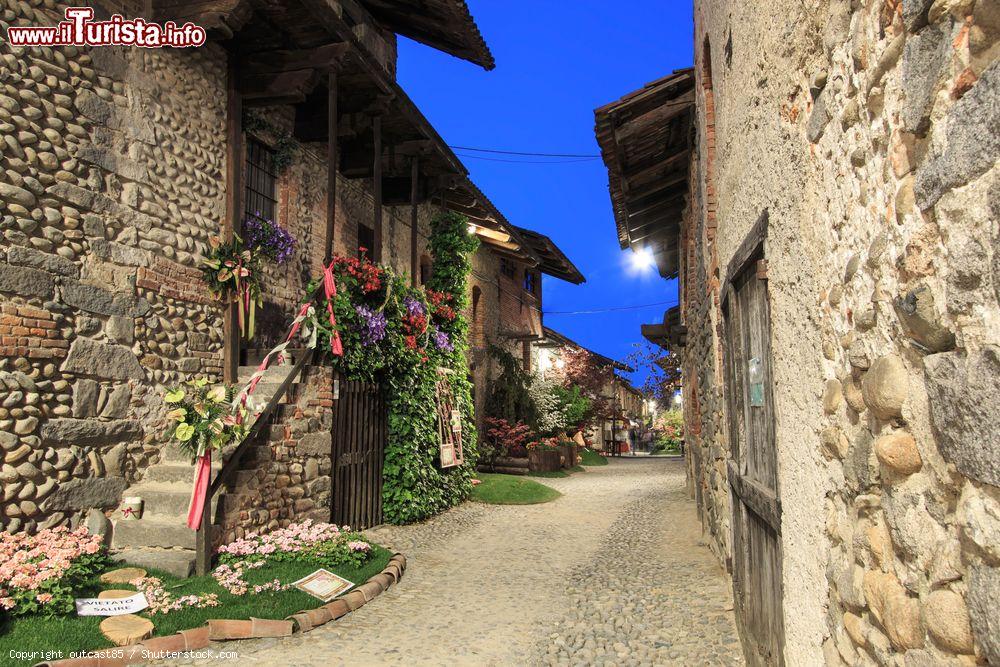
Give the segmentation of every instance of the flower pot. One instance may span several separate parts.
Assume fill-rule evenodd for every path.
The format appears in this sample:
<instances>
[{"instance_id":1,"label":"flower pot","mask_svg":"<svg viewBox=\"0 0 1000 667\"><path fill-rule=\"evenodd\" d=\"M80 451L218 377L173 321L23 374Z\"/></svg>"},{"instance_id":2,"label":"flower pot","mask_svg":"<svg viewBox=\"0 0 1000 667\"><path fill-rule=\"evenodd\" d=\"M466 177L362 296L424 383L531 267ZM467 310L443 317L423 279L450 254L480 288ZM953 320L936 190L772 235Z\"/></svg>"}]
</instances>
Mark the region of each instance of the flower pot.
<instances>
[{"instance_id":1,"label":"flower pot","mask_svg":"<svg viewBox=\"0 0 1000 667\"><path fill-rule=\"evenodd\" d=\"M562 461L562 467L565 469L570 469L574 467L578 464L578 456L577 447L574 445L560 445L559 449Z\"/></svg>"},{"instance_id":2,"label":"flower pot","mask_svg":"<svg viewBox=\"0 0 1000 667\"><path fill-rule=\"evenodd\" d=\"M529 469L533 472L554 472L560 470L561 464L561 456L559 451L553 450L546 450L534 449L529 451Z\"/></svg>"},{"instance_id":3,"label":"flower pot","mask_svg":"<svg viewBox=\"0 0 1000 667\"><path fill-rule=\"evenodd\" d=\"M128 520L137 520L141 518L143 507L143 499L140 497L125 497L122 502L121 509L122 518Z\"/></svg>"}]
</instances>

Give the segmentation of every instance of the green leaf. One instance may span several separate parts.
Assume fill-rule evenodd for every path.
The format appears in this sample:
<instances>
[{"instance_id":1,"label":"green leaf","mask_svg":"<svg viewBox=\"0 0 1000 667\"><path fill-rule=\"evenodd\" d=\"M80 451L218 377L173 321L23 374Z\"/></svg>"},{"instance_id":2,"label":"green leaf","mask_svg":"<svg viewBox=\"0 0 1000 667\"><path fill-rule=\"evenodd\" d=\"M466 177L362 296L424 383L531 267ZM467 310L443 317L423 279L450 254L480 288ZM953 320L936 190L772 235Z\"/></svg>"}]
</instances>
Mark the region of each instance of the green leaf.
<instances>
[{"instance_id":1,"label":"green leaf","mask_svg":"<svg viewBox=\"0 0 1000 667\"><path fill-rule=\"evenodd\" d=\"M178 388L167 392L163 401L168 404L172 404L177 403L181 401L185 398L186 394L182 388Z\"/></svg>"},{"instance_id":2,"label":"green leaf","mask_svg":"<svg viewBox=\"0 0 1000 667\"><path fill-rule=\"evenodd\" d=\"M177 427L174 433L174 437L181 442L187 442L194 436L196 428L192 425L187 423L180 423Z\"/></svg>"}]
</instances>

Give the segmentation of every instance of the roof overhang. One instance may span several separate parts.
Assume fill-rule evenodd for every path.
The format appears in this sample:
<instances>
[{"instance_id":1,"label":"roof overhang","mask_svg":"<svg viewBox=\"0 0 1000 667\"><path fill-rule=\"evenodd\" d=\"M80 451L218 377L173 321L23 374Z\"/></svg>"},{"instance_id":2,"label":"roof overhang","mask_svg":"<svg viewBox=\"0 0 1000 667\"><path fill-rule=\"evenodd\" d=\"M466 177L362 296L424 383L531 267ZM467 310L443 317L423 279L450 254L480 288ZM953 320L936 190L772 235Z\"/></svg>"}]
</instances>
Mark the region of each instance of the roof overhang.
<instances>
[{"instance_id":1,"label":"roof overhang","mask_svg":"<svg viewBox=\"0 0 1000 667\"><path fill-rule=\"evenodd\" d=\"M665 311L662 323L641 325L642 336L652 343L669 350L676 350L687 346L687 327L681 322L680 307L676 306Z\"/></svg>"},{"instance_id":2,"label":"roof overhang","mask_svg":"<svg viewBox=\"0 0 1000 667\"><path fill-rule=\"evenodd\" d=\"M598 364L608 367L612 367L623 372L634 372L635 369L623 363L593 351L581 345L564 335L547 326L543 327L544 335L544 340L537 346L552 348L568 347L587 352L594 357Z\"/></svg>"},{"instance_id":3,"label":"roof overhang","mask_svg":"<svg viewBox=\"0 0 1000 667\"><path fill-rule=\"evenodd\" d=\"M586 282L586 278L550 238L538 232L524 228L518 227L517 231L533 253L540 259L539 268L543 273L566 281L575 284L580 284Z\"/></svg>"},{"instance_id":4,"label":"roof overhang","mask_svg":"<svg viewBox=\"0 0 1000 667\"><path fill-rule=\"evenodd\" d=\"M609 187L620 246L624 249L647 249L652 252L661 275L667 278L677 277L679 269L678 241L682 214L687 202L688 178L694 111L694 70L689 68L677 71L595 111L595 132L609 175Z\"/></svg>"},{"instance_id":5,"label":"roof overhang","mask_svg":"<svg viewBox=\"0 0 1000 667\"><path fill-rule=\"evenodd\" d=\"M464 0L359 0L375 17L380 23L392 31L434 48L479 65L488 70L494 69L495 61Z\"/></svg>"}]
</instances>

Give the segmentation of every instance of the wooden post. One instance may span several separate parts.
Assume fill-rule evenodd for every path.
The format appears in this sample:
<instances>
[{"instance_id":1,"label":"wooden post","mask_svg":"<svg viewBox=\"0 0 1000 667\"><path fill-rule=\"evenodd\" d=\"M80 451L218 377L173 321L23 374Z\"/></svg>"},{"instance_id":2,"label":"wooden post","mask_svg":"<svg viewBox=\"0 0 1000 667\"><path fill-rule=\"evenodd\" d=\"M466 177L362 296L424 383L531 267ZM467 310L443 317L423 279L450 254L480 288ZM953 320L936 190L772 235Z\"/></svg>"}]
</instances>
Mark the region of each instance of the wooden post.
<instances>
[{"instance_id":1,"label":"wooden post","mask_svg":"<svg viewBox=\"0 0 1000 667\"><path fill-rule=\"evenodd\" d=\"M224 240L231 241L236 233L242 229L241 212L243 163L242 112L242 99L237 88L238 75L235 57L230 56L227 85L227 153L226 176L226 218L222 226ZM236 383L238 373L240 341L237 307L236 303L227 305L224 316L225 335L224 340L223 378L226 383Z\"/></svg>"},{"instance_id":2,"label":"wooden post","mask_svg":"<svg viewBox=\"0 0 1000 667\"><path fill-rule=\"evenodd\" d=\"M324 266L328 265L332 258L335 250L336 228L337 191L338 147L338 79L336 70L331 69L328 75L328 139L327 162L328 171L327 194L327 222L325 242Z\"/></svg>"},{"instance_id":3,"label":"wooden post","mask_svg":"<svg viewBox=\"0 0 1000 667\"><path fill-rule=\"evenodd\" d=\"M242 99L237 87L237 71L235 58L230 55L227 82L227 112L226 217L222 225L223 238L229 242L242 227L242 213L241 209L243 164ZM224 312L223 378L225 383L232 384L237 381L241 338L238 325L237 304L228 304ZM201 526L196 535L196 574L205 576L212 567L212 540L211 494L208 494L203 511Z\"/></svg>"},{"instance_id":4,"label":"wooden post","mask_svg":"<svg viewBox=\"0 0 1000 667\"><path fill-rule=\"evenodd\" d=\"M382 261L382 209L383 205L382 186L382 138L381 115L375 115L372 120L374 145L373 156L373 171L374 225L372 260L376 265Z\"/></svg>"},{"instance_id":5,"label":"wooden post","mask_svg":"<svg viewBox=\"0 0 1000 667\"><path fill-rule=\"evenodd\" d=\"M411 161L411 189L410 193L411 215L411 283L415 288L419 283L419 275L420 269L418 255L418 226L419 158L415 155Z\"/></svg>"}]
</instances>

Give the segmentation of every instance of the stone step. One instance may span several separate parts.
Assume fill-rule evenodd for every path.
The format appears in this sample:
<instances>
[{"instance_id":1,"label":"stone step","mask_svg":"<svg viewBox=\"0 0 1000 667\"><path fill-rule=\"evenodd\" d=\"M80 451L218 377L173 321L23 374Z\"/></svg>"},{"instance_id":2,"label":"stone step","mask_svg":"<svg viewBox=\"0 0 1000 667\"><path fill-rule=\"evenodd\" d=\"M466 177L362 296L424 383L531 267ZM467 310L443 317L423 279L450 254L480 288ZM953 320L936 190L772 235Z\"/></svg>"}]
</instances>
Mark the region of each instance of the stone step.
<instances>
[{"instance_id":1,"label":"stone step","mask_svg":"<svg viewBox=\"0 0 1000 667\"><path fill-rule=\"evenodd\" d=\"M128 548L145 548L149 547L194 549L196 545L196 531L191 530L184 522L184 518L169 518L153 515L137 520L120 519L114 522L113 547L121 549Z\"/></svg>"},{"instance_id":2,"label":"stone step","mask_svg":"<svg viewBox=\"0 0 1000 667\"><path fill-rule=\"evenodd\" d=\"M266 370L261 382L269 382L280 383L293 369L293 364L286 364L282 365L272 365ZM248 381L253 374L257 372L257 366L239 366L238 371L237 378L240 385Z\"/></svg>"},{"instance_id":3,"label":"stone step","mask_svg":"<svg viewBox=\"0 0 1000 667\"><path fill-rule=\"evenodd\" d=\"M143 482L127 489L124 496L140 496L144 500L143 515L160 516L186 519L192 488L192 482ZM212 499L212 514L214 515L218 501L218 495Z\"/></svg>"},{"instance_id":4,"label":"stone step","mask_svg":"<svg viewBox=\"0 0 1000 667\"><path fill-rule=\"evenodd\" d=\"M181 549L151 549L147 548L139 549L130 548L111 555L116 561L149 569L154 569L166 572L177 577L186 578L193 573L196 559L195 552L191 550Z\"/></svg>"},{"instance_id":5,"label":"stone step","mask_svg":"<svg viewBox=\"0 0 1000 667\"><path fill-rule=\"evenodd\" d=\"M186 460L175 462L168 458L165 462L155 465L148 469L143 480L145 482L182 482L193 483L195 467ZM212 465L213 477L221 469L221 465L214 456Z\"/></svg>"}]
</instances>

